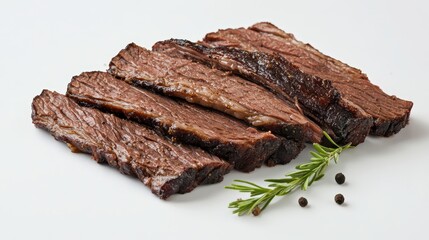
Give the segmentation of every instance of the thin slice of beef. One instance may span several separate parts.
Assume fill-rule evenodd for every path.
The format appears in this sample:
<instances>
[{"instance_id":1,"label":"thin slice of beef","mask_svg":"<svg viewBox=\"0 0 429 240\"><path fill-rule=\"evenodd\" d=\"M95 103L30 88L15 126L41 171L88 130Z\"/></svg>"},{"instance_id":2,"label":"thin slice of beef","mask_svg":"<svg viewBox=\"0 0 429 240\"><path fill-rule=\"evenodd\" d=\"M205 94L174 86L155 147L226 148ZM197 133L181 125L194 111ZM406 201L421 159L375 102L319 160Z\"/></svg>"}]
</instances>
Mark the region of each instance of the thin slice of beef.
<instances>
[{"instance_id":1,"label":"thin slice of beef","mask_svg":"<svg viewBox=\"0 0 429 240\"><path fill-rule=\"evenodd\" d=\"M124 120L112 115L103 113L98 110L82 107L67 97L58 93L44 90L41 94L35 97L32 104L32 118L35 125L50 132L57 140L65 142L74 151L79 151L92 154L94 160L100 163L106 162L110 165L118 169L121 173L137 177L158 196L163 199L167 198L172 194L189 192L199 184L219 182L223 179L223 175L229 172L231 165L214 156L209 154L198 148L175 144L143 126Z\"/></svg>"},{"instance_id":2,"label":"thin slice of beef","mask_svg":"<svg viewBox=\"0 0 429 240\"><path fill-rule=\"evenodd\" d=\"M229 74L189 60L170 57L164 54L150 51L131 43L111 60L109 72L118 77L130 83L143 87L148 87L156 91L172 96L182 98L189 102L195 103L224 112L263 130L269 130L287 138L298 141L307 140L315 142L319 142L322 136L322 131L317 125L306 118L300 112L260 86Z\"/></svg>"},{"instance_id":3,"label":"thin slice of beef","mask_svg":"<svg viewBox=\"0 0 429 240\"><path fill-rule=\"evenodd\" d=\"M332 86L338 93L340 97L340 104L346 108L355 109L351 112L364 112L373 117L373 123L371 127L370 134L382 136L389 136L400 131L408 122L410 113L413 103L384 93L379 87L371 83L366 75L359 70L326 55L320 52L309 44L298 41L292 34L287 33L270 23L257 23L249 28L229 29L207 34L203 41L210 46L221 46L238 47L250 51L258 51L273 54L279 54L291 64L296 67L302 72L321 80ZM303 100L301 104L305 105Z\"/></svg>"},{"instance_id":4,"label":"thin slice of beef","mask_svg":"<svg viewBox=\"0 0 429 240\"><path fill-rule=\"evenodd\" d=\"M291 147L279 149L281 139L268 132L261 132L227 115L180 100L176 101L170 98L156 94L144 89L139 89L117 79L105 72L88 72L72 78L67 90L67 96L84 105L98 108L155 128L164 135L171 137L178 141L202 147L203 149L228 161L238 170L248 172L261 166L263 162L272 163L286 163L295 158L303 146L288 140L286 145ZM287 152L278 157L277 151Z\"/></svg>"},{"instance_id":5,"label":"thin slice of beef","mask_svg":"<svg viewBox=\"0 0 429 240\"><path fill-rule=\"evenodd\" d=\"M306 115L316 121L325 131L329 132L336 142L343 144L351 142L356 145L364 141L372 125L372 117L359 109L343 103L339 93L330 83L319 78L304 73L292 65L279 55L274 55L261 52L251 52L236 48L228 47L207 47L203 45L184 40L173 39L156 43L153 47L154 51L161 52L174 57L180 57L185 58L227 71L230 71L260 85L264 86L287 101L294 102L296 98L301 103L300 107Z\"/></svg>"}]
</instances>

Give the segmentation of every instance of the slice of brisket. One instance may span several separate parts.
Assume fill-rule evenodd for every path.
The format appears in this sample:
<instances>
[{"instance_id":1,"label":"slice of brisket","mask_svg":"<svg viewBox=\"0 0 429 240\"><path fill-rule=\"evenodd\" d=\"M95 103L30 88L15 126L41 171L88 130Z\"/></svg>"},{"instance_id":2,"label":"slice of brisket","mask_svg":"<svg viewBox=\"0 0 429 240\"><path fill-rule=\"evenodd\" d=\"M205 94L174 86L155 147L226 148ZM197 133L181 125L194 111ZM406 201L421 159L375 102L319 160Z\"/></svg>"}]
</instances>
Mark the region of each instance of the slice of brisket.
<instances>
[{"instance_id":1,"label":"slice of brisket","mask_svg":"<svg viewBox=\"0 0 429 240\"><path fill-rule=\"evenodd\" d=\"M111 60L109 72L118 77L132 84L153 89L168 95L184 99L189 102L195 103L221 111L243 120L254 126L264 130L269 130L287 138L299 141L306 140L319 142L322 136L322 131L317 125L306 118L300 112L260 86L240 78L189 60L170 57L164 54L150 51L131 43Z\"/></svg>"},{"instance_id":2,"label":"slice of brisket","mask_svg":"<svg viewBox=\"0 0 429 240\"><path fill-rule=\"evenodd\" d=\"M180 100L176 100L156 94L144 89L139 89L117 79L105 72L88 72L74 77L68 86L67 96L84 105L98 108L155 128L164 135L171 137L178 141L202 147L203 149L228 161L238 170L248 172L261 166L263 162L286 163L294 158L303 147L293 142L287 144L297 149L279 149L281 139L268 132L261 132L227 115ZM279 157L274 153L278 151L287 151L285 155ZM270 155L274 158L269 160Z\"/></svg>"},{"instance_id":3,"label":"slice of brisket","mask_svg":"<svg viewBox=\"0 0 429 240\"><path fill-rule=\"evenodd\" d=\"M80 106L65 96L45 89L40 95L35 97L32 104L32 118L35 125L50 132L57 140L65 142L74 151L79 151L92 154L93 158L98 162L106 162L124 174L138 177L141 181L151 189L153 193L164 199L175 193L186 193L195 188L198 184L219 182L223 179L223 175L229 172L231 165L211 155L198 148L179 145L161 137L151 130L137 124L124 120L112 115L103 113L97 110Z\"/></svg>"},{"instance_id":4,"label":"slice of brisket","mask_svg":"<svg viewBox=\"0 0 429 240\"><path fill-rule=\"evenodd\" d=\"M370 134L382 136L389 136L400 131L407 123L413 103L396 97L387 95L378 86L371 84L367 76L359 70L321 53L310 45L299 41L291 34L287 33L270 23L258 23L247 29L243 28L221 30L215 33L208 33L203 41L210 46L222 46L237 47L249 51L258 51L270 54L277 54L282 56L286 61L300 70L303 74L314 77L314 81L318 81L335 89L339 96L339 105L345 109L349 109L352 114L358 116L364 113L373 117L373 122L371 125ZM280 81L278 85L281 88L287 89L287 83ZM305 106L305 100L299 98L301 94L297 94L301 104Z\"/></svg>"},{"instance_id":5,"label":"slice of brisket","mask_svg":"<svg viewBox=\"0 0 429 240\"><path fill-rule=\"evenodd\" d=\"M345 104L341 104L341 99L336 89L332 87L330 83L316 77L311 76L302 72L278 55L274 55L261 52L252 52L230 47L207 47L199 44L184 40L173 39L156 43L153 47L154 51L161 52L173 57L180 57L185 58L227 71L230 71L260 85L264 86L287 101L294 102L296 98L301 103L300 107L306 115L314 120L340 144L345 144L351 142L356 145L364 141L369 132L372 122L372 117L359 109L352 106L345 108Z\"/></svg>"}]
</instances>

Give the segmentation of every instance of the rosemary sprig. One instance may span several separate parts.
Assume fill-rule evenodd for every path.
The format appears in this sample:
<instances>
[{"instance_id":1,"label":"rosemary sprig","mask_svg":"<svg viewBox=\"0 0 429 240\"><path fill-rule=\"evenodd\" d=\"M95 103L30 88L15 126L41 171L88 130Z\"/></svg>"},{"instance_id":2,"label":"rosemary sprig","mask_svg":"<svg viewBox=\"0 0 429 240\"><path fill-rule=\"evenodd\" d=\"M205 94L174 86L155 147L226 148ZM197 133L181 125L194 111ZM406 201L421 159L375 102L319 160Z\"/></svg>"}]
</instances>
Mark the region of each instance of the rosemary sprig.
<instances>
[{"instance_id":1,"label":"rosemary sprig","mask_svg":"<svg viewBox=\"0 0 429 240\"><path fill-rule=\"evenodd\" d=\"M234 183L224 188L250 193L250 198L246 199L239 199L230 203L228 208L234 208L233 213L240 215L254 213L252 214L257 215L266 208L275 197L279 196L283 196L293 191L298 188L305 190L314 182L320 180L324 175L326 169L332 159L337 163L341 152L351 147L351 143L341 146L334 142L330 136L325 132L323 132L324 136L333 144L334 148L326 147L316 143L312 144L315 150L310 152L312 156L309 163L302 164L295 167L297 170L284 176L286 178L276 179L267 179L264 181L271 183L268 187L263 187L247 181L239 180L234 180Z\"/></svg>"}]
</instances>

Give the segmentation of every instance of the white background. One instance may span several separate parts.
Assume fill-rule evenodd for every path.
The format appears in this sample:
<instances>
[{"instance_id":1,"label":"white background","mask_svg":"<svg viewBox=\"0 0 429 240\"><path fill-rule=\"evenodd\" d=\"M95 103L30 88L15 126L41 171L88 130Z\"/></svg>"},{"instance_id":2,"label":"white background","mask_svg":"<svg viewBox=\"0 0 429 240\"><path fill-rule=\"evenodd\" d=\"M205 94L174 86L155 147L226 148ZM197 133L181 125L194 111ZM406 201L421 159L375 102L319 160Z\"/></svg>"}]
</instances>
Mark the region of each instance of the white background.
<instances>
[{"instance_id":1,"label":"white background","mask_svg":"<svg viewBox=\"0 0 429 240\"><path fill-rule=\"evenodd\" d=\"M428 239L427 225L429 216L429 159L426 154L429 147L428 105L429 5L423 1L212 1L120 1L113 3L106 1L2 1L0 5L1 163L0 172L0 239L297 239ZM157 41L172 38L200 39L207 33L221 28L247 26L259 21L270 21L325 53L363 70L375 84L379 85L388 93L414 102L410 124L398 134L389 138L368 138L365 143L343 154L339 165L331 165L324 180L316 183L306 192L298 191L276 202L259 217L237 217L227 208L228 202L244 195L222 188L234 179L244 179L263 184L263 179L280 177L293 169L294 165L307 161L310 146L289 165L272 168L262 168L250 174L234 172L226 176L222 183L198 188L189 194L175 196L166 201L159 200L139 181L122 175L112 168L96 164L88 155L71 153L66 146L31 124L31 99L45 88L63 93L72 76L91 70L105 70L110 59L130 41L149 48ZM347 184L339 187L333 179L336 172L345 172ZM342 207L335 204L333 196L340 192L345 195L346 204ZM310 203L308 208L300 208L296 201L301 195L307 197Z\"/></svg>"}]
</instances>

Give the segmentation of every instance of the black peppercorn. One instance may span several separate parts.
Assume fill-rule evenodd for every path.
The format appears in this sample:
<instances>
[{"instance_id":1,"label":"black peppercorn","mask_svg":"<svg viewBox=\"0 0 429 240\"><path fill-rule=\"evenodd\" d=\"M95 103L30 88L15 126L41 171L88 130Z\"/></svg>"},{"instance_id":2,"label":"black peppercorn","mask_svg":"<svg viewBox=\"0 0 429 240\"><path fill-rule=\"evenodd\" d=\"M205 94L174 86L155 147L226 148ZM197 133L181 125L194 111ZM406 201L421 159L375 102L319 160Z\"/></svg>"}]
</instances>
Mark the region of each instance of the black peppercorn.
<instances>
[{"instance_id":1,"label":"black peppercorn","mask_svg":"<svg viewBox=\"0 0 429 240\"><path fill-rule=\"evenodd\" d=\"M335 179L337 183L341 185L342 184L345 182L345 178L344 174L340 173L338 173L335 175Z\"/></svg>"},{"instance_id":2,"label":"black peppercorn","mask_svg":"<svg viewBox=\"0 0 429 240\"><path fill-rule=\"evenodd\" d=\"M342 194L338 194L334 196L336 197L334 198L336 203L340 205L343 204L345 199L343 195Z\"/></svg>"},{"instance_id":3,"label":"black peppercorn","mask_svg":"<svg viewBox=\"0 0 429 240\"><path fill-rule=\"evenodd\" d=\"M302 207L306 207L308 203L307 199L303 197L300 197L298 201L299 205Z\"/></svg>"}]
</instances>

